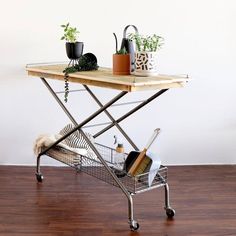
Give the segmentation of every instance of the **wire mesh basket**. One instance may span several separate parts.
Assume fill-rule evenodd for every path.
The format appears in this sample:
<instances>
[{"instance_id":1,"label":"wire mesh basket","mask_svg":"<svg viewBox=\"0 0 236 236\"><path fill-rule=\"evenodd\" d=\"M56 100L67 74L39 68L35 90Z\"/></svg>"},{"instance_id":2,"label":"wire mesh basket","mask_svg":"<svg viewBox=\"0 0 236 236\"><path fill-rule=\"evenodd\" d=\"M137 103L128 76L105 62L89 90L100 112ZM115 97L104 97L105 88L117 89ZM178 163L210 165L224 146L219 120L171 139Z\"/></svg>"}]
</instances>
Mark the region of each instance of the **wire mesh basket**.
<instances>
[{"instance_id":1,"label":"wire mesh basket","mask_svg":"<svg viewBox=\"0 0 236 236\"><path fill-rule=\"evenodd\" d=\"M107 170L97 157L93 158L83 156L63 148L57 146L54 148L49 150L46 154L51 157L68 165L76 169L80 170L105 182L115 186L119 187ZM149 184L148 177L150 172L143 173L135 176L131 176L126 173L121 176L118 176L120 180L129 192L134 194L146 191L155 188L162 186L167 182L167 167L161 166L157 172L150 186ZM98 144L96 142L95 146L100 154L114 172L117 173L116 165L114 163L116 152L115 150L111 148L104 145Z\"/></svg>"}]
</instances>

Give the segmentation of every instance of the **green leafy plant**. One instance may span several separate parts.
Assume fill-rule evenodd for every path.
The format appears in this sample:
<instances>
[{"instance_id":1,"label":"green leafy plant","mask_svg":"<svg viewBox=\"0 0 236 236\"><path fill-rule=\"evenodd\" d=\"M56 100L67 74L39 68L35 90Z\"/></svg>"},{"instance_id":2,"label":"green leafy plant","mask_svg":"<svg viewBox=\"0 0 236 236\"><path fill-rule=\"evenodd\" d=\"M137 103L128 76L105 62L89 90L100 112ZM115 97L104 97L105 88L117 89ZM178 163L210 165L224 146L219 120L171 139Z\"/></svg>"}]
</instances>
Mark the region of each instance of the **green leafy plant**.
<instances>
[{"instance_id":1,"label":"green leafy plant","mask_svg":"<svg viewBox=\"0 0 236 236\"><path fill-rule=\"evenodd\" d=\"M117 54L122 55L128 54L128 53L125 48L123 48L119 50L115 53Z\"/></svg>"},{"instance_id":2,"label":"green leafy plant","mask_svg":"<svg viewBox=\"0 0 236 236\"><path fill-rule=\"evenodd\" d=\"M160 49L164 42L164 38L155 34L150 36L145 36L138 34L129 34L129 39L134 41L136 45L137 49L137 51L151 52L155 52Z\"/></svg>"},{"instance_id":3,"label":"green leafy plant","mask_svg":"<svg viewBox=\"0 0 236 236\"><path fill-rule=\"evenodd\" d=\"M91 60L91 58L85 54L86 55L81 56L79 60L79 63L71 66L66 67L63 72L64 74L65 86L64 101L66 102L68 101L69 89L69 83L68 78L70 73L74 73L80 71L87 71L96 70L100 67L97 65L97 61L93 60Z\"/></svg>"},{"instance_id":4,"label":"green leafy plant","mask_svg":"<svg viewBox=\"0 0 236 236\"><path fill-rule=\"evenodd\" d=\"M76 29L78 28L70 27L70 24L68 23L65 25L61 25L61 26L64 30L64 34L61 38L61 40L66 40L67 42L74 43L77 41L78 36L80 32Z\"/></svg>"}]
</instances>

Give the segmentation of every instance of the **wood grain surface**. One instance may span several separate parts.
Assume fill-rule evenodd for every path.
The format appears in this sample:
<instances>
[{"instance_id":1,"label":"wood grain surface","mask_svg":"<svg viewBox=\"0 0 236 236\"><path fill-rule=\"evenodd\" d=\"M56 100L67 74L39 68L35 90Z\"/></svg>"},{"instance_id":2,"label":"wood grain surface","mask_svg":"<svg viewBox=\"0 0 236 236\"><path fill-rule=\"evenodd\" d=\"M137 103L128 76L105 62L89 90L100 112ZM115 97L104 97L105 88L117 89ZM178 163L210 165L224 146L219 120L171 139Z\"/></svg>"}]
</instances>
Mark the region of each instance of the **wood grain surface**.
<instances>
[{"instance_id":1,"label":"wood grain surface","mask_svg":"<svg viewBox=\"0 0 236 236\"><path fill-rule=\"evenodd\" d=\"M108 68L100 68L96 71L91 71L71 73L68 78L69 81L72 82L89 85L108 88L132 92L133 91L152 90L159 89L174 88L183 87L188 80L190 79L186 76L168 75L161 75L149 77L141 77L132 75L122 76L112 74L112 70ZM55 65L43 65L30 66L26 68L29 76L40 77L58 80L64 80L64 75L63 71L67 66L64 64L59 64Z\"/></svg>"},{"instance_id":2,"label":"wood grain surface","mask_svg":"<svg viewBox=\"0 0 236 236\"><path fill-rule=\"evenodd\" d=\"M0 166L0 236L21 236L30 235L43 236L66 235L98 236L103 235L136 236L140 235L184 236L197 236L212 235L217 236L236 235L236 166L181 166L169 168L169 181L172 207L176 209L176 217L172 220L168 220L163 209L164 203L164 189L160 188L152 191L134 196L135 216L140 225L140 230L136 233L129 230L127 219L127 200L120 190L83 173L76 173L73 169L65 167L41 167L45 178L43 183L37 183L34 176L35 168L31 167L9 166Z\"/></svg>"}]
</instances>

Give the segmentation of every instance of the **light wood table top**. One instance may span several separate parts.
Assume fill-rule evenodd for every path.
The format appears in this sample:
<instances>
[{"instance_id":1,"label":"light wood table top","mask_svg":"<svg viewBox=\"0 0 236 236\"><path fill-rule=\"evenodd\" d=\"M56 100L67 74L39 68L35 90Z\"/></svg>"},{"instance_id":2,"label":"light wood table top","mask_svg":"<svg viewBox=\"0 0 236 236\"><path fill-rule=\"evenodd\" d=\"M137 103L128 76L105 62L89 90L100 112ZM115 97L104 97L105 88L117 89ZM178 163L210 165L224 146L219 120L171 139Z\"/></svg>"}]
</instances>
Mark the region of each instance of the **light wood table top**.
<instances>
[{"instance_id":1,"label":"light wood table top","mask_svg":"<svg viewBox=\"0 0 236 236\"><path fill-rule=\"evenodd\" d=\"M163 89L183 87L189 79L187 76L167 75L161 75L149 77L143 77L131 75L123 76L117 75L113 75L111 69L105 68L100 68L96 71L77 72L69 74L68 81L88 85L109 88L114 89L131 92L132 91L139 91L150 90ZM49 65L35 65L26 67L29 76L41 77L51 79L60 80L64 80L64 75L63 71L67 65L63 64L53 64Z\"/></svg>"}]
</instances>

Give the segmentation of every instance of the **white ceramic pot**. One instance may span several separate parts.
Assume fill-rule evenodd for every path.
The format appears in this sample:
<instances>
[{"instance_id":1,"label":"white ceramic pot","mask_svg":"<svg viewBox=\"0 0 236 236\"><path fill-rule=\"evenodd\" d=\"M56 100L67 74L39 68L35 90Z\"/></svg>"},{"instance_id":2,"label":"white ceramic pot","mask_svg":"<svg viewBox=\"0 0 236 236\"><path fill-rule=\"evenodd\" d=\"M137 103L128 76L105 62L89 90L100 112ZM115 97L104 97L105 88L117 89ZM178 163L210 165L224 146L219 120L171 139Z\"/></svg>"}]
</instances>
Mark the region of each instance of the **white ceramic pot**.
<instances>
[{"instance_id":1,"label":"white ceramic pot","mask_svg":"<svg viewBox=\"0 0 236 236\"><path fill-rule=\"evenodd\" d=\"M153 76L158 74L157 61L158 60L157 56L158 56L157 52L136 52L135 55L135 75L146 76Z\"/></svg>"}]
</instances>

